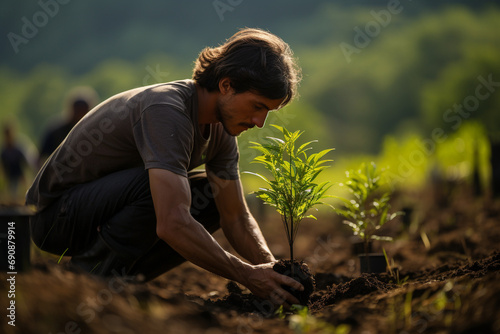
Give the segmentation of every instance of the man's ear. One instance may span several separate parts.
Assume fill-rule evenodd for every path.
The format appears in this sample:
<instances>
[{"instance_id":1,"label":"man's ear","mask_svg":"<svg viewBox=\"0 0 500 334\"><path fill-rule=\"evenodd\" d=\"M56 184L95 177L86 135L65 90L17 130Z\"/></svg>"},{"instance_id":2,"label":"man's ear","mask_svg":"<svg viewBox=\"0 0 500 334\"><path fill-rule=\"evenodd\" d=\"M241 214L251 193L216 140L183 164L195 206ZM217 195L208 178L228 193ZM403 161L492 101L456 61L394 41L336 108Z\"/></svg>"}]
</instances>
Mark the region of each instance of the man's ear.
<instances>
[{"instance_id":1,"label":"man's ear","mask_svg":"<svg viewBox=\"0 0 500 334\"><path fill-rule=\"evenodd\" d=\"M232 90L231 83L230 79L226 77L227 78L222 78L219 82L219 90L221 93L222 94L226 94L231 92Z\"/></svg>"}]
</instances>

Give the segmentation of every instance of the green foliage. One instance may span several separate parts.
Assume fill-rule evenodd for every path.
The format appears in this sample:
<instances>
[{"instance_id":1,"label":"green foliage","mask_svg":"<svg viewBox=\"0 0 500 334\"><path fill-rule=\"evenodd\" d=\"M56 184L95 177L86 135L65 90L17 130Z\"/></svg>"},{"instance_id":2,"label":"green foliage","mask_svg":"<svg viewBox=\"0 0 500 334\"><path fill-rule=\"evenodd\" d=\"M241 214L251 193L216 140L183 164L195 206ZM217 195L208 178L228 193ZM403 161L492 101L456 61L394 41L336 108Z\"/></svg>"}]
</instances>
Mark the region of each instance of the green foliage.
<instances>
[{"instance_id":1,"label":"green foliage","mask_svg":"<svg viewBox=\"0 0 500 334\"><path fill-rule=\"evenodd\" d=\"M403 330L411 332L421 328L423 318L430 328L434 323L449 329L453 324L462 314L464 308L462 301L470 297L472 285L466 281L461 283L459 287L454 281L447 281L442 288L436 291L433 289L427 290L423 293L414 294L412 288L403 295L398 295L393 298L388 307L388 323L391 327L388 333L399 333Z\"/></svg>"},{"instance_id":2,"label":"green foliage","mask_svg":"<svg viewBox=\"0 0 500 334\"><path fill-rule=\"evenodd\" d=\"M408 188L415 189L424 184L430 173L429 170L432 166L433 160L433 154L437 145L436 141L431 138L425 138L420 135L413 133L407 133L401 137L391 136L386 136L382 146L382 151L378 160L378 164L387 167L383 175L384 181L391 189L398 188ZM430 142L431 148L426 147L426 143Z\"/></svg>"},{"instance_id":3,"label":"green foliage","mask_svg":"<svg viewBox=\"0 0 500 334\"><path fill-rule=\"evenodd\" d=\"M57 262L59 264L60 264L64 256L69 249L70 248L66 248L65 250L60 256Z\"/></svg>"},{"instance_id":4,"label":"green foliage","mask_svg":"<svg viewBox=\"0 0 500 334\"><path fill-rule=\"evenodd\" d=\"M355 46L353 33L341 36L340 41L331 45L325 44L303 51L299 49L297 53L304 52L301 58L306 74L301 91L303 98L309 101L319 110L327 111L330 119L329 126L340 140L336 141L338 149L357 150L376 152L385 134L405 130L410 121L417 129L431 130L437 126L455 126L458 120L443 124L443 113L457 103L462 103L467 96L474 95L478 82L477 77L481 75L486 78L491 73L495 82L500 81L500 58L494 56L500 53L500 35L496 33L500 11L492 6L491 10L474 12L462 7L450 6L443 10L411 16L409 4L403 4L404 10L398 15L393 15L391 23L372 39L370 44L352 56L352 61L347 63L338 45L341 41ZM486 122L490 130L499 129L499 115L493 107L498 104L499 94L493 93L469 116ZM366 23L374 19L369 17L356 21L360 14L369 14L369 10L360 8L345 13L345 18L351 25L351 29L356 26L362 29Z\"/></svg>"},{"instance_id":5,"label":"green foliage","mask_svg":"<svg viewBox=\"0 0 500 334\"><path fill-rule=\"evenodd\" d=\"M254 162L264 165L273 177L269 179L258 173L249 173L259 177L267 183L268 188L262 188L255 192L259 198L276 209L281 216L290 247L290 256L293 261L293 244L296 237L299 225L303 218L310 218L317 219L312 215L305 216L313 206L320 204L330 186L328 182L317 183L316 178L326 168L325 163L333 160L321 160L325 155L334 149L327 149L308 155L307 151L311 149L310 144L315 141L309 141L297 147L296 140L302 135L301 131L290 132L284 127L272 125L281 132L283 139L274 137L267 137L264 143L252 142L253 148L259 151L262 155L255 157Z\"/></svg>"},{"instance_id":6,"label":"green foliage","mask_svg":"<svg viewBox=\"0 0 500 334\"><path fill-rule=\"evenodd\" d=\"M348 334L351 330L350 326L346 324L342 324L335 326L320 319L310 314L308 307L300 305L292 305L291 309L292 315L288 316L289 327L297 334L307 333L326 334ZM286 315L282 305L276 312L276 315L281 319L285 319Z\"/></svg>"},{"instance_id":7,"label":"green foliage","mask_svg":"<svg viewBox=\"0 0 500 334\"><path fill-rule=\"evenodd\" d=\"M384 182L392 189L416 189L421 186L427 181L439 178L446 180L463 181L471 184L476 172L483 190L487 188L491 178L490 155L490 145L487 131L482 123L469 120L463 122L455 132L448 134L439 128L434 129L441 132L439 136L434 136L431 131L426 137L416 134L407 134L401 137L387 136L384 141L382 151L377 159L377 164L387 166L383 176Z\"/></svg>"},{"instance_id":8,"label":"green foliage","mask_svg":"<svg viewBox=\"0 0 500 334\"><path fill-rule=\"evenodd\" d=\"M409 276L405 276L402 280L400 277L400 274L399 269L394 266L394 261L393 259L389 260L389 258L384 248L382 248L387 267L389 271L389 274L394 281L391 280L390 282L393 282L398 285L402 285L406 283L406 282L409 278Z\"/></svg>"},{"instance_id":9,"label":"green foliage","mask_svg":"<svg viewBox=\"0 0 500 334\"><path fill-rule=\"evenodd\" d=\"M383 182L381 171L377 170L375 163L369 164L362 163L359 169L346 171L347 181L340 185L347 187L354 199L348 199L341 197L335 197L341 200L344 205L344 208L334 207L334 211L345 218L344 223L350 227L355 235L359 236L367 243L370 239L390 241L393 238L386 236L380 236L376 234L378 230L388 222L402 214L401 212L391 213L389 211L391 207L389 203L390 197L389 192L383 191L380 195L377 191L381 189Z\"/></svg>"},{"instance_id":10,"label":"green foliage","mask_svg":"<svg viewBox=\"0 0 500 334\"><path fill-rule=\"evenodd\" d=\"M464 180L470 183L473 181L473 173L477 172L483 189L486 189L490 179L491 169L489 161L490 155L490 145L488 137L484 127L481 123L469 121L465 123L454 133L436 147L435 160L436 167L443 178L449 180Z\"/></svg>"}]
</instances>

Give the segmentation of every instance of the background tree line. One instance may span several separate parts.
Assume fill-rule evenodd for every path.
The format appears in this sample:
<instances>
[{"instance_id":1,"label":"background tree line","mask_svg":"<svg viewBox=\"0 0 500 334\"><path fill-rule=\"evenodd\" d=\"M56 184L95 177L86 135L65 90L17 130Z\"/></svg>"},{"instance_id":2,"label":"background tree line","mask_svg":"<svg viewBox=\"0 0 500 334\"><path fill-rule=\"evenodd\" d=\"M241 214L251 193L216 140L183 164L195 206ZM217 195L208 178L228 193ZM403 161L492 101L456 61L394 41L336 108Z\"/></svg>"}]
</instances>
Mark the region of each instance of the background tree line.
<instances>
[{"instance_id":1,"label":"background tree line","mask_svg":"<svg viewBox=\"0 0 500 334\"><path fill-rule=\"evenodd\" d=\"M292 130L305 129L304 139L318 139L326 147L335 147L337 157L359 153L375 154L381 150L387 135L401 138L410 134L425 136L438 126L448 133L456 131L460 123L475 120L482 122L489 136L496 137L500 132L500 95L498 91L500 79L500 11L497 4L491 1L382 1L359 1L346 3L338 1L218 1L196 2L164 1L146 5L128 0L117 2L42 0L36 2L4 2L0 13L0 26L5 37L0 50L0 122L15 120L20 133L34 145L38 145L45 129L63 112L65 94L76 85L89 85L95 88L102 100L120 91L142 85L190 77L193 62L198 52L205 46L218 44L242 27L261 27L279 35L291 45L303 69L303 79L300 89L300 100L269 118L269 122L281 122ZM36 33L15 52L9 32L23 37L23 25L27 22L38 24ZM246 151L246 143L267 134L266 128L245 133L239 140L244 165L252 158ZM491 83L480 92L488 98L474 100L478 86L482 84L480 77ZM341 45L350 45L358 51L347 56ZM454 104L466 104L469 109L454 110ZM47 20L43 22L40 12L45 13Z\"/></svg>"}]
</instances>

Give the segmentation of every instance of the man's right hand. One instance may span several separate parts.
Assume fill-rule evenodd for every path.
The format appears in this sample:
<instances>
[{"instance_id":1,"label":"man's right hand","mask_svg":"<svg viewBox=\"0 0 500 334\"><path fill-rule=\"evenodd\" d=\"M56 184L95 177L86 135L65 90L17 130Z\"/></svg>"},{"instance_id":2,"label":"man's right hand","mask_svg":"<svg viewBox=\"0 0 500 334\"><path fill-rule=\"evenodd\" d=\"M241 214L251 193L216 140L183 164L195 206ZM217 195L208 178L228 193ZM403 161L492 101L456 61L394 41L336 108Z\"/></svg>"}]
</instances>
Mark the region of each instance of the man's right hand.
<instances>
[{"instance_id":1,"label":"man's right hand","mask_svg":"<svg viewBox=\"0 0 500 334\"><path fill-rule=\"evenodd\" d=\"M260 298L271 301L274 305L284 305L286 308L293 304L300 304L299 300L289 292L282 288L282 285L286 285L295 290L304 291L304 286L294 279L290 277L280 274L273 269L274 262L257 265L251 265L249 269L244 273L240 282L244 285L255 295Z\"/></svg>"}]
</instances>

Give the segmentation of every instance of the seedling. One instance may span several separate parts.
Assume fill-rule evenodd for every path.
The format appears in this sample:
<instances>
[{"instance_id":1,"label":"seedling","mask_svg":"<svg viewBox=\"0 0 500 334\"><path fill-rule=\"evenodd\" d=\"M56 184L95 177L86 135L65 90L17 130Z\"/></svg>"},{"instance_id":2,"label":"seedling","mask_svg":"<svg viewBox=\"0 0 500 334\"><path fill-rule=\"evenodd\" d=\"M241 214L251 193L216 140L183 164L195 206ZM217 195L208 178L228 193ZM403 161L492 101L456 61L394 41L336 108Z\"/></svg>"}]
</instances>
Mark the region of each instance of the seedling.
<instances>
[{"instance_id":1,"label":"seedling","mask_svg":"<svg viewBox=\"0 0 500 334\"><path fill-rule=\"evenodd\" d=\"M406 282L409 278L409 276L404 277L406 278L401 279L400 277L400 273L398 268L395 268L393 259L389 260L389 258L384 248L383 247L383 252L389 273L389 274L394 280L394 282L398 285L402 285L406 283Z\"/></svg>"},{"instance_id":2,"label":"seedling","mask_svg":"<svg viewBox=\"0 0 500 334\"><path fill-rule=\"evenodd\" d=\"M292 308L293 315L289 316L288 320L290 329L291 329L296 333L321 333L342 334L346 334L350 333L351 329L350 325L345 324L341 324L337 326L328 323L314 316L310 313L308 308L300 305L293 305Z\"/></svg>"},{"instance_id":3,"label":"seedling","mask_svg":"<svg viewBox=\"0 0 500 334\"><path fill-rule=\"evenodd\" d=\"M351 170L346 172L347 180L345 183L339 185L347 187L354 199L348 199L335 196L343 202L344 208L334 207L334 211L345 218L343 222L351 228L354 234L363 239L366 254L368 249L368 243L372 240L379 240L392 241L391 237L377 235L378 230L387 223L403 213L402 212L390 213L389 211L391 207L389 203L390 197L389 192L378 192L381 188L382 184L381 172L377 170L375 162L367 165L363 163L358 170Z\"/></svg>"},{"instance_id":4,"label":"seedling","mask_svg":"<svg viewBox=\"0 0 500 334\"><path fill-rule=\"evenodd\" d=\"M281 132L283 138L267 137L263 144L252 142L254 148L263 154L256 157L253 162L263 164L273 177L269 179L259 173L249 173L259 177L267 183L268 188L261 188L254 193L265 203L274 207L281 216L290 248L290 258L293 264L294 257L293 252L293 246L300 223L304 218L317 218L312 215L306 215L309 209L318 204L324 204L320 201L326 197L325 193L329 188L329 182L317 183L315 178L326 168L324 164L333 160L322 160L323 157L334 149L327 149L308 155L307 151L311 149L310 144L317 141L309 141L296 148L296 142L303 132L299 131L291 132L281 126L271 125ZM292 277L294 266L292 266Z\"/></svg>"},{"instance_id":5,"label":"seedling","mask_svg":"<svg viewBox=\"0 0 500 334\"><path fill-rule=\"evenodd\" d=\"M421 231L421 233L420 235L423 243L426 249L426 250L430 250L431 246L430 241L427 234L426 235L425 231Z\"/></svg>"},{"instance_id":6,"label":"seedling","mask_svg":"<svg viewBox=\"0 0 500 334\"><path fill-rule=\"evenodd\" d=\"M59 265L62 260L64 256L69 249L70 248L66 248L66 249L60 256L57 262Z\"/></svg>"}]
</instances>

